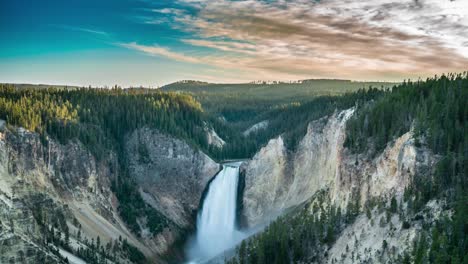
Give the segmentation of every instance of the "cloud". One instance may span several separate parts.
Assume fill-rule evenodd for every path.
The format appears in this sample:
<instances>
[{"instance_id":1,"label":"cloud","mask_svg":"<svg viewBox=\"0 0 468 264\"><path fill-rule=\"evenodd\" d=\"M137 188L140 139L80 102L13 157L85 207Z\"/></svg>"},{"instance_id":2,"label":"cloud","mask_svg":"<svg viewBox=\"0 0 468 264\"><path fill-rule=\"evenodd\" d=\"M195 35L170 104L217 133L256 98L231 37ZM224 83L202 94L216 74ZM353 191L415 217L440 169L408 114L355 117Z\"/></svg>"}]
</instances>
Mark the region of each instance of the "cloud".
<instances>
[{"instance_id":1,"label":"cloud","mask_svg":"<svg viewBox=\"0 0 468 264\"><path fill-rule=\"evenodd\" d=\"M181 39L182 42L195 48L207 48L213 50L212 54L205 56L187 55L156 46L147 46L130 43L125 46L153 55L164 56L178 61L210 65L227 70L239 69L244 77L253 76L259 78L292 79L315 77L321 78L384 79L398 80L404 77L426 76L444 72L466 70L468 63L468 5L466 1L409 0L397 1L382 0L376 1L330 0L315 2L307 0L284 0L270 1L248 0L240 1L214 0L208 1L178 0L197 12L187 12L182 8L161 9L154 11L173 16L170 25L175 29L190 33L192 38Z\"/></svg>"},{"instance_id":2,"label":"cloud","mask_svg":"<svg viewBox=\"0 0 468 264\"><path fill-rule=\"evenodd\" d=\"M156 13L158 13L170 15L182 15L183 13L183 11L178 9L172 8L164 8L162 9L153 9L152 11Z\"/></svg>"},{"instance_id":3,"label":"cloud","mask_svg":"<svg viewBox=\"0 0 468 264\"><path fill-rule=\"evenodd\" d=\"M157 46L154 46L140 45L134 42L130 43L124 43L120 44L120 46L139 51L150 55L157 56L161 56L178 61L192 63L200 63L202 62L198 59L194 57L183 55L184 54L174 52L169 50L169 49Z\"/></svg>"},{"instance_id":4,"label":"cloud","mask_svg":"<svg viewBox=\"0 0 468 264\"><path fill-rule=\"evenodd\" d=\"M80 27L71 26L67 25L52 25L59 28L75 31L79 31L82 32L89 33L102 36L109 36L109 34L108 33L103 31L86 28Z\"/></svg>"}]
</instances>

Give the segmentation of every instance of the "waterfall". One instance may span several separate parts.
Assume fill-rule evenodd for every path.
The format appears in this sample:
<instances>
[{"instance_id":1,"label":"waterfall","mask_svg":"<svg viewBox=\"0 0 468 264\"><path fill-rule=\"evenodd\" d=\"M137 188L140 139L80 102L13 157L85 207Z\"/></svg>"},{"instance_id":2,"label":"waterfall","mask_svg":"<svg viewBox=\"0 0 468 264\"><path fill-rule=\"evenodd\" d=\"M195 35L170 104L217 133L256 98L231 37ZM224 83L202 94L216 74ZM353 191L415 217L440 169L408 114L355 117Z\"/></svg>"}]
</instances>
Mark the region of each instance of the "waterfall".
<instances>
[{"instance_id":1,"label":"waterfall","mask_svg":"<svg viewBox=\"0 0 468 264\"><path fill-rule=\"evenodd\" d=\"M202 210L199 212L197 220L197 232L188 253L192 263L202 263L230 248L236 245L244 236L236 228L236 208L237 198L239 169L240 163L223 164L223 168L214 179L211 183L203 203Z\"/></svg>"}]
</instances>

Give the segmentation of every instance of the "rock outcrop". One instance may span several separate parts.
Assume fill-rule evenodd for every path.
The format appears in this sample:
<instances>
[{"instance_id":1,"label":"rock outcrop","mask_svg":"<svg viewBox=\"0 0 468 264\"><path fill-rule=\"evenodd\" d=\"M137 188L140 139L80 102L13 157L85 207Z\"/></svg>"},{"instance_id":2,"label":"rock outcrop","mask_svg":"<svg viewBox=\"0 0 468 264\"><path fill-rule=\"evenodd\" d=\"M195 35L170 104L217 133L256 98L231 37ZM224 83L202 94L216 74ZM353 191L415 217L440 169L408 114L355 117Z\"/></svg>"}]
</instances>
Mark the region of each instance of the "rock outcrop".
<instances>
[{"instance_id":1,"label":"rock outcrop","mask_svg":"<svg viewBox=\"0 0 468 264\"><path fill-rule=\"evenodd\" d=\"M246 185L243 199L244 215L249 226L256 226L269 221L274 216L284 210L300 204L306 201L319 190L327 190L331 200L335 204L345 208L350 198L358 197L362 206L370 197L383 197L393 195L401 195L413 175L419 170L426 170L432 167L435 160L427 149L416 147L410 131L388 145L384 151L376 157L370 157L366 154L353 154L344 147L346 122L352 115L355 109L349 109L315 121L309 124L306 134L294 152L288 151L284 145L281 136L272 140L256 154L252 160L245 166L245 177Z\"/></svg>"},{"instance_id":2,"label":"rock outcrop","mask_svg":"<svg viewBox=\"0 0 468 264\"><path fill-rule=\"evenodd\" d=\"M282 203L284 202L290 183L291 174L287 172L288 158L288 154L281 136L277 138L270 140L267 145L256 154L253 159L248 162L243 164L242 169L245 175L245 186L243 196L244 216L249 225L255 225L276 214L283 209Z\"/></svg>"},{"instance_id":3,"label":"rock outcrop","mask_svg":"<svg viewBox=\"0 0 468 264\"><path fill-rule=\"evenodd\" d=\"M181 227L187 227L193 224L192 219L192 215L198 208L202 193L209 180L220 170L220 166L201 151L194 149L182 140L175 139L160 133L158 131L145 128L134 132L126 139L126 151L128 159L130 176L134 178L139 186L145 200L155 208Z\"/></svg>"},{"instance_id":4,"label":"rock outcrop","mask_svg":"<svg viewBox=\"0 0 468 264\"><path fill-rule=\"evenodd\" d=\"M20 254L25 262L34 262L42 259L34 259L40 256L56 261L58 257L50 252L50 248L38 242L42 240L43 236L40 225L59 221L69 226L71 236L75 235L79 224L83 236L92 239L99 237L105 242L123 237L139 248L148 255L152 255L152 250L139 242L127 229L118 216L114 196L110 189L110 182L116 175L117 158L110 152L99 160L93 157L87 149L77 141L72 141L64 145L52 140L43 139L37 134L19 128L12 131L5 130L1 133L0 150L0 221L4 224L9 223L10 227L4 228L0 239L5 238L14 239L10 242L0 242L8 245L7 254L3 255L8 261L17 259ZM84 245L73 237L75 249Z\"/></svg>"},{"instance_id":5,"label":"rock outcrop","mask_svg":"<svg viewBox=\"0 0 468 264\"><path fill-rule=\"evenodd\" d=\"M246 185L244 190L242 215L246 228L260 228L280 215L289 212L296 212L295 208L305 208L310 214L314 214L313 205L318 203L317 197L324 195L325 199L319 199L320 207L327 208L341 208L342 213L356 214L356 219L342 225L343 230L335 237L334 243L316 248L311 263L392 263L401 262L402 256L411 251L423 227L433 226L437 218L450 216L450 210L444 210L443 201L431 201L413 218L409 219L408 202L403 201L404 192L415 175L430 175L438 158L424 144L416 145L411 130L388 143L385 149L379 154L363 153L355 154L344 146L347 120L352 116L354 109L349 109L312 122L308 126L307 132L298 145L295 151L289 151L285 146L281 136L273 139L255 155L253 159L244 164L243 168ZM392 200L401 205L391 213L383 208L390 205ZM320 214L312 217L321 218ZM378 203L377 207L369 207Z\"/></svg>"},{"instance_id":6,"label":"rock outcrop","mask_svg":"<svg viewBox=\"0 0 468 264\"><path fill-rule=\"evenodd\" d=\"M207 141L208 145L211 145L218 148L222 148L226 143L216 132L214 129L208 129L207 127L206 132Z\"/></svg>"},{"instance_id":7,"label":"rock outcrop","mask_svg":"<svg viewBox=\"0 0 468 264\"><path fill-rule=\"evenodd\" d=\"M119 162L115 153L109 150L105 155L97 158L93 156L89 150L76 139L63 144L54 140L41 138L38 134L19 128L10 129L2 127L0 135L0 262L23 261L28 263L43 262L59 262L62 256L75 257L63 249L55 249L42 243L44 235L41 225L59 221L64 229L69 230L71 248L75 250L80 247L85 248L84 240L99 239L103 245L110 241L125 239L151 259L158 261L158 256L166 251L177 238L179 229L168 229L155 236L138 237L128 229L118 213L119 201L111 190L111 182L119 177ZM210 178L217 173L219 166L207 156L184 142L148 129L142 129L129 136L126 148L131 177L135 179L145 201L182 228L192 225L192 211L197 209L201 194Z\"/></svg>"},{"instance_id":8,"label":"rock outcrop","mask_svg":"<svg viewBox=\"0 0 468 264\"><path fill-rule=\"evenodd\" d=\"M253 125L245 130L242 134L246 137L250 135L252 133L258 132L260 130L268 128L269 122L268 120L264 120L260 122Z\"/></svg>"},{"instance_id":9,"label":"rock outcrop","mask_svg":"<svg viewBox=\"0 0 468 264\"><path fill-rule=\"evenodd\" d=\"M425 207L420 214L419 220L413 221L411 225L405 226L404 222L401 216L407 212L407 208L401 208L399 214L394 214L389 217L384 210L375 209L367 216L364 214L359 215L355 221L344 229L341 234L329 250L324 263L342 263L346 264L361 263L401 263L401 258L409 249L413 247L414 241L418 239L418 235L429 226L433 226L436 221L444 217L449 217L448 211L443 209L445 205L441 202L437 200L431 200Z\"/></svg>"}]
</instances>

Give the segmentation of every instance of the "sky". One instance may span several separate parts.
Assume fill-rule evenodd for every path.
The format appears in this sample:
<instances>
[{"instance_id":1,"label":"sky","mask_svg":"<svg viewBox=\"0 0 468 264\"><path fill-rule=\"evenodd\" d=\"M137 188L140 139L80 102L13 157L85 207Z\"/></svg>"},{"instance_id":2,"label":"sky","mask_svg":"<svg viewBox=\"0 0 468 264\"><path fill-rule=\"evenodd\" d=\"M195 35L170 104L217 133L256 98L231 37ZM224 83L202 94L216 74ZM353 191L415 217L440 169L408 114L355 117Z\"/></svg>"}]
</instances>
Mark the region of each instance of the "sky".
<instances>
[{"instance_id":1,"label":"sky","mask_svg":"<svg viewBox=\"0 0 468 264\"><path fill-rule=\"evenodd\" d=\"M212 82L245 82L259 80L277 80L284 81L317 78L333 78L359 80L399 81L410 78L427 77L449 72L460 72L468 70L468 0L353 0L104 0L64 0L50 1L0 0L0 82L60 84L87 86L143 86L156 87L179 80L198 80Z\"/></svg>"}]
</instances>

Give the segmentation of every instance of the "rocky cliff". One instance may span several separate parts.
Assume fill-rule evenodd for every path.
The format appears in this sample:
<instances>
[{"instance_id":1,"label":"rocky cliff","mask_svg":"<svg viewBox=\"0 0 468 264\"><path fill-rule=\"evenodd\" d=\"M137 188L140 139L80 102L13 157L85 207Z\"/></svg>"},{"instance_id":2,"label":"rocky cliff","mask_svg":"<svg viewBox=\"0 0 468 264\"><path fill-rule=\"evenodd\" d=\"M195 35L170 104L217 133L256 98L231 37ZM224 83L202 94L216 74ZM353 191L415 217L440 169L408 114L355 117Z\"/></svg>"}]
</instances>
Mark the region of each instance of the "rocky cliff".
<instances>
[{"instance_id":1,"label":"rocky cliff","mask_svg":"<svg viewBox=\"0 0 468 264\"><path fill-rule=\"evenodd\" d=\"M342 147L344 140L344 129L346 121L353 113L353 108L340 113L336 113L329 118L323 118L309 124L306 134L295 152L291 152L286 149L281 136L271 140L254 157L245 167L246 175L246 187L244 193L244 213L250 226L254 226L269 220L270 216L275 215L285 209L303 202L310 198L317 190L331 186L337 176L340 167Z\"/></svg>"},{"instance_id":2,"label":"rocky cliff","mask_svg":"<svg viewBox=\"0 0 468 264\"><path fill-rule=\"evenodd\" d=\"M249 227L259 226L270 221L276 216L287 210L310 200L313 195L320 191L324 191L327 195L330 203L345 209L350 202L359 204L361 208L370 200L389 200L392 196L401 201L404 191L416 173L426 173L433 168L437 158L426 148L416 146L411 131L394 140L387 146L383 152L375 156L368 153L354 154L344 147L346 122L353 114L354 109L349 109L309 123L306 134L300 142L295 151L289 151L285 146L281 136L272 140L255 155L253 159L244 165L246 183L243 200L243 214ZM365 229L370 222L364 215L340 237L329 260L339 260L341 252L340 245L347 244L353 238L350 234ZM399 227L391 233L401 232L402 238L412 241L416 229L402 230L400 221ZM398 243L383 235L378 239L396 242L392 245L398 247ZM356 244L356 254L365 248ZM376 231L385 234L385 227ZM373 236L367 232L363 237ZM350 255L348 261L352 262ZM372 243L370 238L367 243ZM379 246L383 244L381 240Z\"/></svg>"},{"instance_id":3,"label":"rocky cliff","mask_svg":"<svg viewBox=\"0 0 468 264\"><path fill-rule=\"evenodd\" d=\"M135 179L142 196L145 201L172 221L181 228L193 228L195 212L198 208L202 193L209 180L220 170L220 166L202 152L191 147L185 142L146 128L135 131L127 137L125 147L128 159L130 177ZM161 236L157 239L166 242L156 246L163 253L173 241L173 237Z\"/></svg>"},{"instance_id":4,"label":"rocky cliff","mask_svg":"<svg viewBox=\"0 0 468 264\"><path fill-rule=\"evenodd\" d=\"M79 141L70 141L66 145L20 128L2 128L0 135L0 263L15 262L35 263L40 262L61 262L67 257L73 264L82 261L69 252L80 249L86 249L91 241L97 241L98 236L102 245L114 241L121 246L123 240L136 247L147 256L156 260L177 237L179 230L192 225L192 211L197 209L201 194L207 182L218 171L218 165L201 152L193 149L184 142L148 129L142 129L128 136L126 148L131 177L136 180L143 198L153 207L177 224L179 228L165 230L156 236L151 236L142 231L143 239L132 233L119 216L118 210L119 202L111 189L111 182L119 176L119 168L117 156L111 150L101 157L96 158ZM51 233L54 240L69 240L67 247L52 245L48 239ZM123 254L117 258L125 259L129 255ZM141 144L147 150L137 150ZM141 227L145 231L144 220Z\"/></svg>"},{"instance_id":5,"label":"rocky cliff","mask_svg":"<svg viewBox=\"0 0 468 264\"><path fill-rule=\"evenodd\" d=\"M3 224L2 241L6 254L1 256L8 260L32 262L45 257L58 261L60 255L54 253L45 243L41 243L44 239L43 226L61 224L57 229L68 230L71 236L76 234L79 226L83 236L94 239L98 236L106 242L121 236L126 238L149 255L150 250L139 243L125 227L116 213L116 207L115 198L110 190L110 182L115 175L116 159L112 152L98 161L78 142L70 142L64 145L60 144L53 140L41 139L38 134L19 129L5 130L1 133L0 148L0 204L1 212L0 219ZM73 240L76 247L84 246L80 241Z\"/></svg>"}]
</instances>

